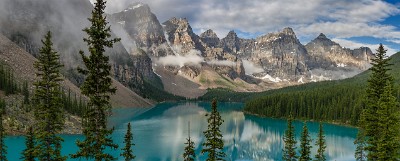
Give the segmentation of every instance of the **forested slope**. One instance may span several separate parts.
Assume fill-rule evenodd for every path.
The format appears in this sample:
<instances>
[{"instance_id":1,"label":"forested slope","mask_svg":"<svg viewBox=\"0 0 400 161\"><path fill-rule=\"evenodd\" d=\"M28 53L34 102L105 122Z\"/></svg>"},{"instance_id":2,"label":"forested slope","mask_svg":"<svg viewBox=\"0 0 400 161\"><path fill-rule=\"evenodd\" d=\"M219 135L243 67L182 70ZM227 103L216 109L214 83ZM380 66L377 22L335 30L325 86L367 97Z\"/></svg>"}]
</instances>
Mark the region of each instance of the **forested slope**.
<instances>
[{"instance_id":1,"label":"forested slope","mask_svg":"<svg viewBox=\"0 0 400 161\"><path fill-rule=\"evenodd\" d=\"M291 111L296 118L304 119L321 120L333 122L337 122L356 125L360 115L363 104L363 99L365 94L365 90L370 71L366 71L354 77L337 81L328 81L315 83L311 83L302 85L264 92L263 94L251 94L254 95L264 95L259 97L248 100L245 105L245 111L249 113L270 117L287 117ZM400 52L390 57L392 65L390 73L394 76L396 96L399 98L400 92L399 88L400 76Z\"/></svg>"}]
</instances>

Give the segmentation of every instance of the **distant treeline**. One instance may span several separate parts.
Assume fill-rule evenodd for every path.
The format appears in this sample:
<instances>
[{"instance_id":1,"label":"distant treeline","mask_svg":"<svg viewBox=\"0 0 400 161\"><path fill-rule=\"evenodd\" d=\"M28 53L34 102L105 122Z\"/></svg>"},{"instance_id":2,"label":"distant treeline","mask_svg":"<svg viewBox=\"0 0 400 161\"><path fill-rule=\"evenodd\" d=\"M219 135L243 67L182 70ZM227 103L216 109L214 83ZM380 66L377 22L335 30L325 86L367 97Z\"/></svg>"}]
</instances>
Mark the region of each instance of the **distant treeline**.
<instances>
[{"instance_id":1,"label":"distant treeline","mask_svg":"<svg viewBox=\"0 0 400 161\"><path fill-rule=\"evenodd\" d=\"M306 84L298 86L285 88L264 93L264 96L247 100L245 106L245 111L251 113L269 117L288 117L290 111L293 111L294 117L300 119L305 119L322 120L332 122L339 122L353 125L357 125L361 112L364 106L363 104L366 92L367 80L371 72L369 70L351 78L339 81L330 81ZM400 55L399 53L392 56L391 64L395 64L390 68L392 69L389 73L394 76L395 85L400 83ZM400 96L400 88L395 87L394 94L399 100Z\"/></svg>"}]
</instances>

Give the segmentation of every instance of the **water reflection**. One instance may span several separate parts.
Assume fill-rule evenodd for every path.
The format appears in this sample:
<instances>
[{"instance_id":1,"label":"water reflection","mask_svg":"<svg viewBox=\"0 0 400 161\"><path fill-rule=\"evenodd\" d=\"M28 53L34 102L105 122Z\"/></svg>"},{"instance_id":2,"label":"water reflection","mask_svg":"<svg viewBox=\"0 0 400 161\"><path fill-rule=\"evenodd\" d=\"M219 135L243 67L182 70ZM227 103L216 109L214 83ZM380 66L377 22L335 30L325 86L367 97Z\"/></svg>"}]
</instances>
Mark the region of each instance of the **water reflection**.
<instances>
[{"instance_id":1,"label":"water reflection","mask_svg":"<svg viewBox=\"0 0 400 161\"><path fill-rule=\"evenodd\" d=\"M207 119L205 115L210 109L210 104L202 102L196 103L186 102L188 103L166 103L160 104L151 109L118 109L114 110L114 114L110 121L109 125L115 126L115 130L112 137L119 146L123 147L123 139L126 132L126 124L131 121L134 138L133 142L136 144L133 151L136 156L135 161L172 161L181 160L186 139L188 135L187 124L189 120L191 123L191 129L190 134L196 145L197 160L205 160L205 156L200 154L202 148L201 144L204 140L202 132L207 128ZM227 155L227 160L252 160L256 161L281 160L282 150L284 144L282 139L286 128L286 120L262 118L250 115L246 115L241 112L243 104L237 103L219 103L218 107L223 119L225 120L221 127L225 146L224 149ZM326 134L327 148L326 153L328 160L337 160L339 161L354 160L353 154L355 150L353 143L357 130L352 128L326 124L324 129ZM24 149L24 137L6 137L6 143L9 147L7 156L9 160L19 160L21 151ZM83 139L82 135L61 135L64 139L63 147L62 151L63 155L68 155L76 152L78 149L75 144L76 139ZM312 138L316 138L318 127L317 123L310 122L308 123ZM297 140L299 140L301 131L302 122L294 122ZM124 159L118 155L122 152L118 150L114 150L109 152L121 161ZM317 149L314 147L312 150L314 155Z\"/></svg>"},{"instance_id":2,"label":"water reflection","mask_svg":"<svg viewBox=\"0 0 400 161\"><path fill-rule=\"evenodd\" d=\"M187 122L191 121L191 129L190 133L196 145L197 159L201 160L205 160L205 156L200 154L201 144L204 140L202 132L207 128L207 123L205 115L210 109L209 103L181 103L177 104L167 103L158 106L150 110L135 118L131 122L134 133L136 146L135 152L137 156L137 160L181 160L181 156L183 152L185 139L188 137ZM286 128L286 120L261 118L255 116L245 115L241 110L242 104L236 103L219 103L222 118L226 121L222 124L221 128L225 145L224 149L227 154L227 160L253 160L257 161L268 160L281 160L282 150L284 144L282 139ZM327 145L327 158L330 160L354 160L353 154L355 148L352 142L356 134L356 129L331 125L325 125ZM316 138L318 127L318 123L308 123L312 138ZM301 122L295 122L296 132L296 136L299 141L302 124ZM117 130L115 135L123 136L125 131L124 126L120 126ZM315 146L312 150L314 152L317 150ZM122 137L115 137L120 138L122 143Z\"/></svg>"}]
</instances>

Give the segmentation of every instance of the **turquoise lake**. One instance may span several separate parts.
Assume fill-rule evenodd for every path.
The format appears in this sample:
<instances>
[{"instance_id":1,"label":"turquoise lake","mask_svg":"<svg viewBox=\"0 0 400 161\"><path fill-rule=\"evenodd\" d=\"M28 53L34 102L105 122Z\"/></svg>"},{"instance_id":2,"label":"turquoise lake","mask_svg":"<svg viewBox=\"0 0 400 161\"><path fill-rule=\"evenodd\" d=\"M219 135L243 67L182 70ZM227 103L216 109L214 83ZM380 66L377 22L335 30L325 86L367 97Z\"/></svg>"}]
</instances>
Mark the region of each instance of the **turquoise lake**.
<instances>
[{"instance_id":1,"label":"turquoise lake","mask_svg":"<svg viewBox=\"0 0 400 161\"><path fill-rule=\"evenodd\" d=\"M128 122L131 122L134 137L133 142L136 144L133 149L137 161L171 161L182 160L182 156L185 142L188 135L188 123L190 120L191 126L190 135L194 139L198 160L205 160L205 156L199 153L202 149L201 144L204 141L203 132L207 127L207 123L205 114L210 110L210 103L202 102L183 102L181 103L165 103L159 104L153 108L131 108L115 109L112 116L109 120L109 125L116 127L113 136L114 142L123 147L123 137L126 132L126 126ZM223 133L224 149L227 155L226 160L258 161L281 160L283 145L284 147L283 138L286 127L286 120L265 118L245 114L242 112L243 104L239 103L218 103L218 108L225 122L220 126ZM324 128L327 144L326 155L329 160L346 161L355 160L354 155L355 147L353 143L358 129L330 124L324 124ZM7 156L10 161L15 161L19 160L21 151L25 148L24 136L12 136L6 138L6 143L8 147L8 154ZM67 155L76 152L75 140L84 138L80 135L62 135L64 139L62 154ZM314 122L307 122L314 144L318 130L318 123ZM299 140L303 122L294 122L297 140ZM120 160L124 160L119 155L119 150L109 151ZM317 149L314 145L312 149L312 156L314 156Z\"/></svg>"}]
</instances>

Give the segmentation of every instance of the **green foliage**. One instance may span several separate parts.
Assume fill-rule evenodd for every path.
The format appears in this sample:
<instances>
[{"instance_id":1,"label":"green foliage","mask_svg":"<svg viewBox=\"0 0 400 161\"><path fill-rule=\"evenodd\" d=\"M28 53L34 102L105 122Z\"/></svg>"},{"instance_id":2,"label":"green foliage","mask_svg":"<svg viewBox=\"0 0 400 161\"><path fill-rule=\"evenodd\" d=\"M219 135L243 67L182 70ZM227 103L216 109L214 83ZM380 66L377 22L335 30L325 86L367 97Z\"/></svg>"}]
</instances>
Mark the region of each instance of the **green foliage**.
<instances>
[{"instance_id":1,"label":"green foliage","mask_svg":"<svg viewBox=\"0 0 400 161\"><path fill-rule=\"evenodd\" d=\"M323 128L322 122L321 124L320 122L319 127L318 137L315 144L318 148L317 153L315 156L315 161L325 161L326 159L325 155L324 154L326 148L326 144Z\"/></svg>"},{"instance_id":2,"label":"green foliage","mask_svg":"<svg viewBox=\"0 0 400 161\"><path fill-rule=\"evenodd\" d=\"M61 93L62 102L63 106L62 106L68 113L79 116L83 116L84 112L84 109L86 109L86 104L82 98L82 96L79 96L79 101L76 93L72 93L70 89L68 89L68 92L65 91ZM75 96L72 96L73 95Z\"/></svg>"},{"instance_id":3,"label":"green foliage","mask_svg":"<svg viewBox=\"0 0 400 161\"><path fill-rule=\"evenodd\" d=\"M86 76L85 80L81 86L82 93L89 98L83 119L83 134L86 138L82 141L78 140L77 143L79 150L76 154L72 155L73 158L79 158L94 159L97 161L103 160L107 161L116 159L112 155L105 152L106 148L118 149L118 145L113 142L111 136L113 129L107 129L107 116L110 112L111 108L110 101L110 94L115 94L116 88L111 88L112 81L110 74L111 67L109 64L109 56L104 55L105 47L112 48L115 43L121 40L119 39L110 39L111 35L110 25L108 27L104 11L106 6L106 0L97 0L94 5L91 17L89 20L91 22L91 26L83 30L89 35L83 40L87 43L90 54L88 57L81 50L80 53L86 67L86 69L79 68L78 71L82 74Z\"/></svg>"},{"instance_id":4,"label":"green foliage","mask_svg":"<svg viewBox=\"0 0 400 161\"><path fill-rule=\"evenodd\" d=\"M356 140L354 142L355 146L356 144L356 148L355 155L356 161L366 161L367 159L366 155L367 156L365 147L367 146L366 141L365 134L364 130L360 129L357 135Z\"/></svg>"},{"instance_id":5,"label":"green foliage","mask_svg":"<svg viewBox=\"0 0 400 161\"><path fill-rule=\"evenodd\" d=\"M2 64L0 64L0 90L2 90L4 91L6 95L15 94L19 92L18 85L18 83L14 76L13 72L12 72L11 68L6 65Z\"/></svg>"},{"instance_id":6,"label":"green foliage","mask_svg":"<svg viewBox=\"0 0 400 161\"><path fill-rule=\"evenodd\" d=\"M62 108L61 110L60 86L60 81L62 81L60 70L62 66L59 60L59 56L52 47L51 36L50 30L45 36L45 40L42 40L43 46L40 50L40 54L37 62L35 62L34 66L38 71L37 75L39 79L34 83L35 87L34 99L35 113L35 118L38 122L36 126L36 134L37 144L35 148L38 160L44 160L48 161L53 160L66 160L66 157L61 156L61 143L63 140L60 136L56 135L63 129L64 123L64 116Z\"/></svg>"},{"instance_id":7,"label":"green foliage","mask_svg":"<svg viewBox=\"0 0 400 161\"><path fill-rule=\"evenodd\" d=\"M386 57L386 51L381 43L375 55L374 53L374 58L372 60L372 67L370 68L371 74L368 80L365 99L365 106L362 112L360 120L361 122L360 126L365 130L365 134L367 139L367 144L366 149L368 152L368 160L378 160L378 141L382 132L379 123L380 119L377 112L381 107L380 102L385 89L386 84L389 83L389 86L393 86L393 77L387 72L391 69L389 67L391 66L390 59Z\"/></svg>"},{"instance_id":8,"label":"green foliage","mask_svg":"<svg viewBox=\"0 0 400 161\"><path fill-rule=\"evenodd\" d=\"M133 155L132 146L136 145L132 143L133 138L131 130L131 125L132 124L128 123L127 128L127 133L125 134L124 141L125 146L126 147L122 148L123 153L120 155L123 156L125 159L125 161L130 161L134 159L137 156Z\"/></svg>"},{"instance_id":9,"label":"green foliage","mask_svg":"<svg viewBox=\"0 0 400 161\"><path fill-rule=\"evenodd\" d=\"M7 161L7 156L6 158L7 152L7 145L6 147L4 139L6 136L3 124L3 116L5 115L6 109L5 109L6 107L5 100L1 100L0 103L0 161Z\"/></svg>"},{"instance_id":10,"label":"green foliage","mask_svg":"<svg viewBox=\"0 0 400 161\"><path fill-rule=\"evenodd\" d=\"M196 157L194 144L195 145L193 141L190 136L190 121L188 124L188 135L187 142L185 143L186 145L184 151L183 157L184 161L194 161Z\"/></svg>"},{"instance_id":11,"label":"green foliage","mask_svg":"<svg viewBox=\"0 0 400 161\"><path fill-rule=\"evenodd\" d=\"M185 100L185 98L180 96L174 95L170 93L169 93L162 89L154 85L155 84L150 82L146 80L145 79L143 86L143 90L139 92L144 98L149 98L154 100L158 102L167 101L174 101Z\"/></svg>"},{"instance_id":12,"label":"green foliage","mask_svg":"<svg viewBox=\"0 0 400 161\"><path fill-rule=\"evenodd\" d=\"M378 120L378 125L377 123L379 133L377 143L377 156L378 160L384 160L388 161L394 160L398 160L399 156L400 148L400 115L399 106L398 102L392 93L392 87L389 82L385 87L382 95L378 102L378 108L376 113Z\"/></svg>"},{"instance_id":13,"label":"green foliage","mask_svg":"<svg viewBox=\"0 0 400 161\"><path fill-rule=\"evenodd\" d=\"M309 156L311 155L311 150L312 146L310 144L312 141L310 137L306 122L304 122L303 129L300 142L300 148L299 152L300 154L299 161L310 161L313 159Z\"/></svg>"},{"instance_id":14,"label":"green foliage","mask_svg":"<svg viewBox=\"0 0 400 161\"><path fill-rule=\"evenodd\" d=\"M223 151L224 143L222 139L222 134L220 130L220 127L224 121L219 113L217 109L217 101L214 99L212 103L211 113L206 115L207 117L209 114L208 122L208 126L207 130L203 132L205 136L206 140L202 145L204 147L201 152L202 154L207 153L208 155L207 161L212 161L223 160L226 155Z\"/></svg>"},{"instance_id":15,"label":"green foliage","mask_svg":"<svg viewBox=\"0 0 400 161\"><path fill-rule=\"evenodd\" d=\"M284 140L283 159L285 161L293 161L297 159L299 157L297 156L296 155L296 150L295 152L296 147L295 132L293 124L293 119L292 115L289 115L287 122L287 128L285 132L283 140Z\"/></svg>"},{"instance_id":16,"label":"green foliage","mask_svg":"<svg viewBox=\"0 0 400 161\"><path fill-rule=\"evenodd\" d=\"M29 127L28 130L26 137L26 142L25 140L26 146L26 150L25 148L22 152L22 157L19 159L22 159L24 161L35 161L35 138L34 134L33 129L32 127Z\"/></svg>"}]
</instances>

